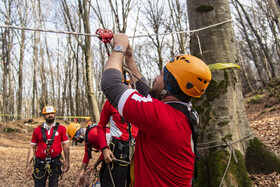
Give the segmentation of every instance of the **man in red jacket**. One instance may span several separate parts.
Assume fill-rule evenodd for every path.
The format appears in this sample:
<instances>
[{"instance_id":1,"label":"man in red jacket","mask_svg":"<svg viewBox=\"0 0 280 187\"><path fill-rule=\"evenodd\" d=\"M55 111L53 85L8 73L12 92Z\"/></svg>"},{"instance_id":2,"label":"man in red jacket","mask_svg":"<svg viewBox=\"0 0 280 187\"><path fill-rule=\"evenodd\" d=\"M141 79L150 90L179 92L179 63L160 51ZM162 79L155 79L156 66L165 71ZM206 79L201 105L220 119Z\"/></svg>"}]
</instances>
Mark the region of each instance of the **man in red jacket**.
<instances>
[{"instance_id":1,"label":"man in red jacket","mask_svg":"<svg viewBox=\"0 0 280 187\"><path fill-rule=\"evenodd\" d=\"M58 181L59 177L62 173L61 168L62 164L61 160L62 156L61 154L63 149L65 161L64 164L64 172L67 172L69 169L69 151L68 138L66 134L66 128L58 123L55 123L55 115L56 111L53 106L45 106L42 111L43 116L46 121L42 125L35 128L33 133L31 142L31 146L29 150L26 169L27 174L31 175L31 165L32 159L35 153L35 159L34 170L32 174L35 182L35 187L40 187L45 186L47 178L49 178L49 186L51 187L58 186Z\"/></svg>"},{"instance_id":2,"label":"man in red jacket","mask_svg":"<svg viewBox=\"0 0 280 187\"><path fill-rule=\"evenodd\" d=\"M125 34L114 34L113 41L113 51L105 66L101 81L102 90L110 102L124 118L139 128L137 137L134 158L135 186L158 186L162 187L175 186L191 186L192 182L194 168L196 147L195 145L197 132L195 128L196 123L195 114L192 110L190 101L192 97L200 97L205 91L208 86L211 79L211 73L207 65L199 59L190 55L178 55L170 60L164 67L160 75L155 80L151 90L139 81L136 82L136 87L139 92L122 84L122 67L124 56L126 59L126 64L129 70L133 72L136 76L144 80L137 67L132 55L132 49L129 45L128 38ZM114 159L113 154L106 158L104 154L105 161L108 163Z\"/></svg>"}]
</instances>

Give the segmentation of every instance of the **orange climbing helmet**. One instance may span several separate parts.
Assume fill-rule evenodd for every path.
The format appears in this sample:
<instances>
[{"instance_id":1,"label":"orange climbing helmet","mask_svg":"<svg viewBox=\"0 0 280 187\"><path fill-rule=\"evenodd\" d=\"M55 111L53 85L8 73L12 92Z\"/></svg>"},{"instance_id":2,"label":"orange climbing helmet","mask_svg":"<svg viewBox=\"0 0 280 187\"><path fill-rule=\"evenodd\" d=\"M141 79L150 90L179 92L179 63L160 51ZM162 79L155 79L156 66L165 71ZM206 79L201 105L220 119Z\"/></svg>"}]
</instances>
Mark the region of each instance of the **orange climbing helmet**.
<instances>
[{"instance_id":1,"label":"orange climbing helmet","mask_svg":"<svg viewBox=\"0 0 280 187\"><path fill-rule=\"evenodd\" d=\"M165 66L168 71L173 75L182 92L183 92L187 95L193 97L199 97L204 93L210 82L211 78L211 74L210 70L206 64L201 60L198 58L191 55L178 55L170 60Z\"/></svg>"},{"instance_id":2,"label":"orange climbing helmet","mask_svg":"<svg viewBox=\"0 0 280 187\"><path fill-rule=\"evenodd\" d=\"M46 106L42 109L42 113L43 115L52 113L56 113L55 107L51 106Z\"/></svg>"},{"instance_id":3,"label":"orange climbing helmet","mask_svg":"<svg viewBox=\"0 0 280 187\"><path fill-rule=\"evenodd\" d=\"M80 132L81 130L81 125L78 123L72 123L68 125L66 130L67 136L71 139L75 138L81 135L82 132Z\"/></svg>"}]
</instances>

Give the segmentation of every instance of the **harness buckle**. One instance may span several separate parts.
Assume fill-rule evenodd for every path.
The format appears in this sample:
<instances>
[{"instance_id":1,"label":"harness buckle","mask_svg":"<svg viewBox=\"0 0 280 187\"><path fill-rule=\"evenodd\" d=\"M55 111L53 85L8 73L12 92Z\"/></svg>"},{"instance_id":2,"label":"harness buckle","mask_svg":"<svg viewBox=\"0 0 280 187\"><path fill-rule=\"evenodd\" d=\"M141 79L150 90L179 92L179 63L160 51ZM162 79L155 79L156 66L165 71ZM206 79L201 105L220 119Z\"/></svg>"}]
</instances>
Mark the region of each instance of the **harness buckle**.
<instances>
[{"instance_id":1,"label":"harness buckle","mask_svg":"<svg viewBox=\"0 0 280 187\"><path fill-rule=\"evenodd\" d=\"M51 158L52 157L48 156L45 158L45 161L48 165L51 161Z\"/></svg>"}]
</instances>

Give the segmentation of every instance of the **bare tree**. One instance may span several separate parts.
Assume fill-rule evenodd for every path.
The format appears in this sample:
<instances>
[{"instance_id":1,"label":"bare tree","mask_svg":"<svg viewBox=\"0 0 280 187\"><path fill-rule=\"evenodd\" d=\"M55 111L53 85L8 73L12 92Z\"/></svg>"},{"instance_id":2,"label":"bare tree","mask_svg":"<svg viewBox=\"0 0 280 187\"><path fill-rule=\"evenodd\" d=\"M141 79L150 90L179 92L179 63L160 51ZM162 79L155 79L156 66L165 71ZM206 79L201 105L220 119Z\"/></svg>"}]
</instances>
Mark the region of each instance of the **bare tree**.
<instances>
[{"instance_id":1,"label":"bare tree","mask_svg":"<svg viewBox=\"0 0 280 187\"><path fill-rule=\"evenodd\" d=\"M18 119L21 119L22 103L22 98L23 80L23 76L22 72L23 70L23 66L25 47L25 39L26 37L25 30L22 30L21 33L20 53L19 65L18 74L18 92L17 107ZM24 6L19 6L17 7L19 15L21 26L26 27L28 18L27 15L27 1L23 2L25 3ZM23 12L22 10L23 7Z\"/></svg>"},{"instance_id":2,"label":"bare tree","mask_svg":"<svg viewBox=\"0 0 280 187\"><path fill-rule=\"evenodd\" d=\"M92 70L92 60L93 60L92 56L91 37L89 36L85 36L84 45L83 42L76 36L75 36L77 41L79 45L82 49L85 55L86 67L86 74L88 93L88 100L91 116L94 122L96 122L99 120L100 116L97 100L94 91L93 87ZM89 10L89 4L87 0L79 0L78 3L78 12L80 16L82 21L83 27L85 33L91 33L90 29ZM74 31L76 30L72 19L72 15L70 15L70 11L67 3L65 0L61 2L63 7L65 17L69 27Z\"/></svg>"},{"instance_id":3,"label":"bare tree","mask_svg":"<svg viewBox=\"0 0 280 187\"><path fill-rule=\"evenodd\" d=\"M163 59L162 52L164 44L164 36L160 36L161 32L165 32L164 17L165 19L164 8L164 3L159 1L159 0L154 1L148 0L146 5L145 3L144 5L144 9L142 12L145 16L146 14L147 23L142 23L144 31L150 36L148 36L151 40L154 46L156 47L157 51L158 60L154 59L158 62L159 69L161 70L163 66ZM155 36L150 35L155 33ZM151 29L153 32L152 34L150 31Z\"/></svg>"},{"instance_id":4,"label":"bare tree","mask_svg":"<svg viewBox=\"0 0 280 187\"><path fill-rule=\"evenodd\" d=\"M241 89L240 77L239 70L235 68L219 69L212 69L212 79L204 97L200 99L195 100L194 104L201 116L201 142L207 143L212 142L218 144L221 142L227 142L228 148L218 146L211 149L206 149L202 152L202 157L199 162L197 186L251 186L251 181L247 172L247 168L257 168L258 163L252 164L253 162L262 162L257 160L258 156L254 157L254 155L258 155L261 149L270 159L275 155L266 150L259 140L253 136L246 116ZM227 23L198 32L201 44L203 55L203 59L208 65L222 62L237 63L237 56L235 46L235 41L232 23ZM198 1L192 0L187 2L188 6L190 29L199 29L217 23L231 19L231 17L228 0L204 0ZM198 44L192 37L191 54L200 54ZM274 170L279 171L279 167L278 162L271 164L268 159L266 164L271 166L270 171ZM254 150L255 145L260 145L259 150ZM234 159L230 159L230 154L234 154ZM226 172L228 162L230 162L230 166ZM221 183L223 176L225 176L225 180ZM236 172L235 168L238 168L238 172ZM275 163L278 166L274 168Z\"/></svg>"}]
</instances>

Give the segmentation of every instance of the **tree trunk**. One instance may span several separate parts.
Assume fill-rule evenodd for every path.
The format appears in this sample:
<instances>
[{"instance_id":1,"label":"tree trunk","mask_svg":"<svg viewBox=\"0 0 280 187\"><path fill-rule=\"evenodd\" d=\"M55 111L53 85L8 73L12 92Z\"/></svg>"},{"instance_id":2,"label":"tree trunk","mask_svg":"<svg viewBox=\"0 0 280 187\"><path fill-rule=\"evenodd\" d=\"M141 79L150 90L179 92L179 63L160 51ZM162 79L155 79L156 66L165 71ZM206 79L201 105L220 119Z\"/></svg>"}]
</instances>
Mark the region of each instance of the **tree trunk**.
<instances>
[{"instance_id":1,"label":"tree trunk","mask_svg":"<svg viewBox=\"0 0 280 187\"><path fill-rule=\"evenodd\" d=\"M234 1L233 4L237 12L240 19L240 23L242 27L243 32L251 54L253 59L252 59L257 70L258 76L263 86L266 82L267 84L267 78L264 78L268 76L263 76L263 72L262 63L263 65L262 61L259 61L257 56L256 51L253 46L254 46L253 42L249 39L249 35L242 16L238 6Z\"/></svg>"},{"instance_id":2,"label":"tree trunk","mask_svg":"<svg viewBox=\"0 0 280 187\"><path fill-rule=\"evenodd\" d=\"M93 61L92 56L91 37L89 36L85 36L85 46L83 47L85 55L86 67L86 75L88 91L88 98L91 116L93 122L98 122L100 118L100 114L99 110L98 105L94 91L93 84L92 64ZM83 0L83 3L82 10L83 11L79 10L84 13L82 13L83 23L84 29L86 33L91 33L90 28L89 13L86 0Z\"/></svg>"},{"instance_id":3,"label":"tree trunk","mask_svg":"<svg viewBox=\"0 0 280 187\"><path fill-rule=\"evenodd\" d=\"M245 155L253 155L246 151L254 145L252 133L246 116L241 87L239 72L238 68L229 68L225 69L220 69L212 70L212 79L205 95L200 99L195 99L193 103L201 118L200 130L201 130L200 142L207 143L212 142L218 147L210 148L201 146L205 144L200 144L201 156L201 158L198 163L198 178L196 182L198 186L251 186L251 181L248 175L244 160ZM203 59L207 64L224 63L237 63L234 34L232 26L232 23L226 23L222 25L214 27L198 32L201 44L203 55ZM229 5L227 0L187 0L190 26L191 30L200 28L231 19ZM195 38L191 38L191 54L199 56L199 48ZM233 147L235 158L231 160L227 173L226 169L231 153L231 147ZM220 142L226 142L228 146L222 147ZM249 149L255 153L260 150ZM225 173L225 180L221 179ZM234 162L236 158L238 163ZM258 165L258 163L253 164Z\"/></svg>"},{"instance_id":4,"label":"tree trunk","mask_svg":"<svg viewBox=\"0 0 280 187\"><path fill-rule=\"evenodd\" d=\"M98 122L100 118L100 114L96 97L94 91L93 85L92 64L92 56L91 37L89 36L85 36L85 44L82 44L82 43L77 36L75 36L77 41L79 45L82 49L84 54L85 54L85 58L86 64L85 63L86 68L86 72L87 88L88 89L87 96L89 105L89 109L92 119L93 122ZM85 33L90 33L90 22L89 18L88 1L86 0L79 0L78 3L80 16L82 17L84 30ZM69 8L65 0L62 3L64 10L65 16L66 16L68 20L66 21L70 24L69 27L74 31L76 30L75 29L71 20L71 16L69 10Z\"/></svg>"},{"instance_id":5,"label":"tree trunk","mask_svg":"<svg viewBox=\"0 0 280 187\"><path fill-rule=\"evenodd\" d=\"M33 84L32 88L33 86L32 103L32 115L35 116L37 115L38 109L36 104L37 100L36 98L38 98L37 87L37 71L38 55L38 49L37 45L38 43L37 34L35 31L34 35L34 39L33 43L34 41L33 50L33 69L34 67L33 72Z\"/></svg>"},{"instance_id":6,"label":"tree trunk","mask_svg":"<svg viewBox=\"0 0 280 187\"><path fill-rule=\"evenodd\" d=\"M19 65L18 76L18 84L19 88L18 93L18 97L17 102L18 100L17 107L17 115L18 115L17 119L20 120L21 118L22 100L23 78L23 73L22 75L23 69L23 64L25 48L25 41L26 35L25 30L22 30L21 33L20 53ZM22 14L21 7L18 7L19 11L19 15L21 24L22 26L26 26L27 18L27 10L26 12L27 7L25 7L24 15L20 15ZM27 2L25 0L25 6L27 6Z\"/></svg>"},{"instance_id":7,"label":"tree trunk","mask_svg":"<svg viewBox=\"0 0 280 187\"><path fill-rule=\"evenodd\" d=\"M249 26L256 38L258 43L263 51L264 53L264 55L269 64L271 68L271 74L272 78L275 78L276 77L274 65L273 65L271 57L269 56L269 52L266 46L263 44L262 39L258 32L257 31L254 27L247 13L244 8L238 0L235 0L235 1L240 7L245 16L246 19ZM272 79L269 76L270 80Z\"/></svg>"}]
</instances>

